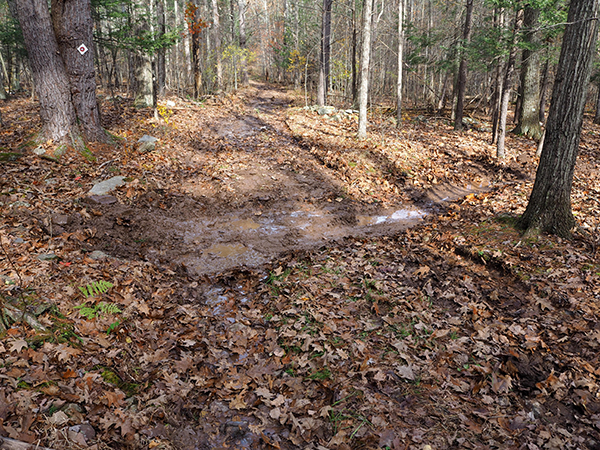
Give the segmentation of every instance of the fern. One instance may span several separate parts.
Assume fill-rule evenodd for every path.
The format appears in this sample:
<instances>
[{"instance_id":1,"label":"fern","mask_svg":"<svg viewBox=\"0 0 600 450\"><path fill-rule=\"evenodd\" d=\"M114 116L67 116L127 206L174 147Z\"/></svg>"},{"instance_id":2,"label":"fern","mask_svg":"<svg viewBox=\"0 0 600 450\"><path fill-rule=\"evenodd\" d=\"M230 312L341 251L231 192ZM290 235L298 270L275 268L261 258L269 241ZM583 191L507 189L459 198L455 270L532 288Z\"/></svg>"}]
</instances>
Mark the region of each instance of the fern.
<instances>
[{"instance_id":1,"label":"fern","mask_svg":"<svg viewBox=\"0 0 600 450\"><path fill-rule=\"evenodd\" d=\"M79 288L85 298L87 298L105 293L111 288L113 287L113 284L107 281L99 280L100 281L95 281L91 283L86 286L80 286Z\"/></svg>"},{"instance_id":2,"label":"fern","mask_svg":"<svg viewBox=\"0 0 600 450\"><path fill-rule=\"evenodd\" d=\"M101 302L96 305L100 311L104 314L115 314L120 313L122 312L117 305L113 303Z\"/></svg>"},{"instance_id":3,"label":"fern","mask_svg":"<svg viewBox=\"0 0 600 450\"><path fill-rule=\"evenodd\" d=\"M116 314L122 312L116 304L112 303L103 302L99 302L98 304L91 306L84 304L74 307L74 309L79 309L79 314L89 320L99 317L102 314L108 315L109 314Z\"/></svg>"}]
</instances>

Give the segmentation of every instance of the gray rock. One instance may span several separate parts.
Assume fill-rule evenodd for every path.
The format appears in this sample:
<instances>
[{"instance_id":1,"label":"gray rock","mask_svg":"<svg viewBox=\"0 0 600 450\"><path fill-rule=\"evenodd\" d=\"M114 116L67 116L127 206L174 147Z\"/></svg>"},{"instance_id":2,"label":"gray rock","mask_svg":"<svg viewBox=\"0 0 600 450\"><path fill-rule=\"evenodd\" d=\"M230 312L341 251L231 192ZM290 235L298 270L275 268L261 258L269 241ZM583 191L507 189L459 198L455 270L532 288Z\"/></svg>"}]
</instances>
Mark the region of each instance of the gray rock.
<instances>
[{"instance_id":1,"label":"gray rock","mask_svg":"<svg viewBox=\"0 0 600 450\"><path fill-rule=\"evenodd\" d=\"M319 115L326 115L334 113L336 109L332 106L322 106L324 107L320 107L317 112L318 112Z\"/></svg>"},{"instance_id":2,"label":"gray rock","mask_svg":"<svg viewBox=\"0 0 600 450\"><path fill-rule=\"evenodd\" d=\"M60 214L54 214L51 216L52 222L53 224L58 225L65 225L69 223L69 217L68 215Z\"/></svg>"},{"instance_id":3,"label":"gray rock","mask_svg":"<svg viewBox=\"0 0 600 450\"><path fill-rule=\"evenodd\" d=\"M92 196L96 195L101 196L106 194L116 188L125 184L125 178L122 176L116 176L109 179L96 184L93 187L88 193L88 196Z\"/></svg>"},{"instance_id":4,"label":"gray rock","mask_svg":"<svg viewBox=\"0 0 600 450\"><path fill-rule=\"evenodd\" d=\"M16 208L17 207L31 207L31 205L27 202L21 201L17 201L13 203L12 204L11 206Z\"/></svg>"},{"instance_id":5,"label":"gray rock","mask_svg":"<svg viewBox=\"0 0 600 450\"><path fill-rule=\"evenodd\" d=\"M58 256L53 253L45 253L37 256L37 259L41 261L50 261L58 259Z\"/></svg>"},{"instance_id":6,"label":"gray rock","mask_svg":"<svg viewBox=\"0 0 600 450\"><path fill-rule=\"evenodd\" d=\"M110 256L105 253L101 251L97 250L90 253L89 256L92 260L101 260L106 259Z\"/></svg>"},{"instance_id":7,"label":"gray rock","mask_svg":"<svg viewBox=\"0 0 600 450\"><path fill-rule=\"evenodd\" d=\"M155 149L156 143L158 140L157 138L147 135L143 135L138 141L138 145L139 143L140 145L137 150L141 153L143 153L156 150Z\"/></svg>"},{"instance_id":8,"label":"gray rock","mask_svg":"<svg viewBox=\"0 0 600 450\"><path fill-rule=\"evenodd\" d=\"M117 198L113 196L107 195L92 195L83 199L82 201L89 204L98 204L107 205L112 204L118 202Z\"/></svg>"}]
</instances>

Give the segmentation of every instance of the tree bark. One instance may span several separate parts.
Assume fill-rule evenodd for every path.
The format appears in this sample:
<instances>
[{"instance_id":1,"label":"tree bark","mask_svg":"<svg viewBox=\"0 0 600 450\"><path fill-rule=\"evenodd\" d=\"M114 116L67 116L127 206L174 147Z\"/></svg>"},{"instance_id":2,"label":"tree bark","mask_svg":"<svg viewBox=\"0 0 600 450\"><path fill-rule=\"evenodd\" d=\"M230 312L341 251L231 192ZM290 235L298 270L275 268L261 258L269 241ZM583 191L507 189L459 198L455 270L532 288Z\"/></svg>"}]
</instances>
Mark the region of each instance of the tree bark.
<instances>
[{"instance_id":1,"label":"tree bark","mask_svg":"<svg viewBox=\"0 0 600 450\"><path fill-rule=\"evenodd\" d=\"M223 88L223 79L221 39L221 30L220 17L218 5L218 0L212 0L212 11L215 41L216 65L216 82L217 92L221 92Z\"/></svg>"},{"instance_id":2,"label":"tree bark","mask_svg":"<svg viewBox=\"0 0 600 450\"><path fill-rule=\"evenodd\" d=\"M166 50L164 46L162 46L157 50L156 59L156 97L162 97L165 95L166 85ZM164 0L156 0L157 30L159 38L163 38L166 32L166 26L165 7Z\"/></svg>"},{"instance_id":3,"label":"tree bark","mask_svg":"<svg viewBox=\"0 0 600 450\"><path fill-rule=\"evenodd\" d=\"M514 28L510 51L506 66L504 78L502 85L502 92L500 106L496 156L501 159L505 157L505 141L508 107L510 96L512 75L514 71L514 67L517 53L516 40L522 25L523 10L519 10L516 15Z\"/></svg>"},{"instance_id":4,"label":"tree bark","mask_svg":"<svg viewBox=\"0 0 600 450\"><path fill-rule=\"evenodd\" d=\"M399 5L398 10L399 15L398 18L398 64L397 87L397 127L400 128L402 120L402 89L403 85L402 81L403 77L403 62L404 36L404 0L398 0Z\"/></svg>"},{"instance_id":5,"label":"tree bark","mask_svg":"<svg viewBox=\"0 0 600 450\"><path fill-rule=\"evenodd\" d=\"M319 70L319 77L317 91L317 103L320 107L326 105L327 101L327 93L329 80L330 62L330 51L331 29L331 10L333 0L323 0L322 22L321 31L321 48Z\"/></svg>"},{"instance_id":6,"label":"tree bark","mask_svg":"<svg viewBox=\"0 0 600 450\"><path fill-rule=\"evenodd\" d=\"M52 27L50 14L46 0L18 0L17 5L17 11L29 57L29 61L40 105L40 111L43 127L40 138L44 140L51 139L59 144L71 143L75 139L79 139L80 131L77 122L75 109L71 100L71 94L68 77Z\"/></svg>"},{"instance_id":7,"label":"tree bark","mask_svg":"<svg viewBox=\"0 0 600 450\"><path fill-rule=\"evenodd\" d=\"M539 122L543 124L545 121L546 101L549 82L549 59L547 56L544 64L542 79L540 90L539 118Z\"/></svg>"},{"instance_id":8,"label":"tree bark","mask_svg":"<svg viewBox=\"0 0 600 450\"><path fill-rule=\"evenodd\" d=\"M81 129L86 140L104 142L108 141L108 137L101 125L100 113L96 95L96 86L94 61L95 47L93 39L93 25L90 0L52 0L51 15L54 31L62 58L68 75L72 100ZM78 49L83 46L88 49L82 54Z\"/></svg>"},{"instance_id":9,"label":"tree bark","mask_svg":"<svg viewBox=\"0 0 600 450\"><path fill-rule=\"evenodd\" d=\"M246 21L246 0L238 0L239 16L239 41L240 47L243 51L247 48ZM241 66L242 74L242 83L244 86L248 84L249 80L248 77L247 58L243 57L241 60L242 68Z\"/></svg>"},{"instance_id":10,"label":"tree bark","mask_svg":"<svg viewBox=\"0 0 600 450\"><path fill-rule=\"evenodd\" d=\"M464 47L470 42L472 20L473 0L467 0L465 21L464 25L461 53L461 59L459 67L457 86L457 98L455 114L454 130L461 131L463 127L462 123L463 115L465 91L466 87L467 69L467 59Z\"/></svg>"},{"instance_id":11,"label":"tree bark","mask_svg":"<svg viewBox=\"0 0 600 450\"><path fill-rule=\"evenodd\" d=\"M577 157L585 103L598 31L598 23L597 19L599 0L571 0L560 56L547 124L544 144L533 189L525 212L519 221L519 225L529 233L543 231L570 238L572 228L576 225L571 208L571 193L574 169Z\"/></svg>"},{"instance_id":12,"label":"tree bark","mask_svg":"<svg viewBox=\"0 0 600 450\"><path fill-rule=\"evenodd\" d=\"M371 42L371 30L373 3L374 0L364 0L363 13L363 38L361 52L360 79L359 96L359 113L358 138L363 140L366 136L367 122L367 107L369 88L369 74L370 64Z\"/></svg>"},{"instance_id":13,"label":"tree bark","mask_svg":"<svg viewBox=\"0 0 600 450\"><path fill-rule=\"evenodd\" d=\"M135 80L134 97L134 104L136 108L153 107L154 99L152 64L150 56L141 48L134 51L132 56L133 70L133 75ZM150 30L149 25L145 18L135 11L137 7L148 7L132 4L132 14L134 18L137 14L137 24L134 32L138 37L143 38Z\"/></svg>"},{"instance_id":14,"label":"tree bark","mask_svg":"<svg viewBox=\"0 0 600 450\"><path fill-rule=\"evenodd\" d=\"M521 99L520 106L517 112L517 125L513 132L534 139L539 140L542 135L542 131L539 119L540 85L540 61L538 48L539 42L535 29L538 25L539 21L540 10L527 5L524 11L524 20L523 25L526 32L524 38L525 47L522 52L521 83Z\"/></svg>"}]
</instances>

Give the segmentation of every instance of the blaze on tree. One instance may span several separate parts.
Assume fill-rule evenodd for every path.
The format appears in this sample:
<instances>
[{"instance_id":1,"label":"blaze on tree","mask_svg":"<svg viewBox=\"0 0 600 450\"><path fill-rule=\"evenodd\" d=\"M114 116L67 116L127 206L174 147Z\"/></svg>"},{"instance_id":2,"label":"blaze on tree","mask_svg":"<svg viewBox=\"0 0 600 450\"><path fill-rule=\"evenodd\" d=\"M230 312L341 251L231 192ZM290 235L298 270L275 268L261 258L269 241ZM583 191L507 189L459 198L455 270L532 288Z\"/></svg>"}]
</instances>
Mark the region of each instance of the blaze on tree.
<instances>
[{"instance_id":1,"label":"blaze on tree","mask_svg":"<svg viewBox=\"0 0 600 450\"><path fill-rule=\"evenodd\" d=\"M91 140L106 140L107 136L100 126L95 90L93 58L93 43L91 37L91 15L89 0L65 0L53 2L54 12L58 18L69 19L69 28L63 23L54 29L46 0L20 0L15 3L39 100L43 128L39 136L38 141L52 140L58 145L57 150L64 151L67 145L72 145L81 150L85 149L81 137ZM88 50L83 55L77 50L82 43Z\"/></svg>"},{"instance_id":2,"label":"blaze on tree","mask_svg":"<svg viewBox=\"0 0 600 450\"><path fill-rule=\"evenodd\" d=\"M589 84L591 65L597 38L599 0L571 0L566 29L564 35L548 119L544 144L534 186L525 212L519 220L519 225L528 232L544 231L564 237L569 237L572 229L576 224L571 207L571 192L574 169L578 151L586 95Z\"/></svg>"}]
</instances>

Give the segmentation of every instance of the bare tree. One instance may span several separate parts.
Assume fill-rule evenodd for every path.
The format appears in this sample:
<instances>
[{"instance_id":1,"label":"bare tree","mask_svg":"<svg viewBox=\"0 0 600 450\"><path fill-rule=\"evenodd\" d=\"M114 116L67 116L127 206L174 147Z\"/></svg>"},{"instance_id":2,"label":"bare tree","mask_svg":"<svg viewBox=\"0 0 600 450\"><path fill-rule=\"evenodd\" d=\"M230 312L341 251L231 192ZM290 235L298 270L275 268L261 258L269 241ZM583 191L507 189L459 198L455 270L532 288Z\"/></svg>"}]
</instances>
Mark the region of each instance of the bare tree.
<instances>
[{"instance_id":1,"label":"bare tree","mask_svg":"<svg viewBox=\"0 0 600 450\"><path fill-rule=\"evenodd\" d=\"M363 38L361 52L360 77L360 83L358 101L359 99L359 113L358 138L362 139L366 137L367 121L367 108L369 88L369 74L370 64L371 42L371 29L373 5L373 0L364 0L363 9Z\"/></svg>"}]
</instances>

